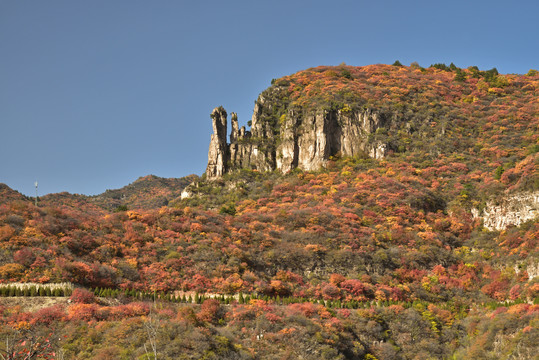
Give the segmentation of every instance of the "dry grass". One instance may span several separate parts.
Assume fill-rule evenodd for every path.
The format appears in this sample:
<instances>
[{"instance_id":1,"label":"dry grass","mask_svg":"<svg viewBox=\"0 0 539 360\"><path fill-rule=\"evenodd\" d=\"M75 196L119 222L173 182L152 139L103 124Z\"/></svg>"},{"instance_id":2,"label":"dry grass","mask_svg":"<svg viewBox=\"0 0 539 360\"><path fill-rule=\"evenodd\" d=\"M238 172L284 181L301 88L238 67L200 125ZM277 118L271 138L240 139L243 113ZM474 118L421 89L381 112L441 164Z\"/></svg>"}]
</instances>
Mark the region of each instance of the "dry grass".
<instances>
[{"instance_id":1,"label":"dry grass","mask_svg":"<svg viewBox=\"0 0 539 360\"><path fill-rule=\"evenodd\" d=\"M69 297L0 297L0 306L4 306L11 309L22 312L34 312L43 308L44 308L59 304L67 305Z\"/></svg>"}]
</instances>

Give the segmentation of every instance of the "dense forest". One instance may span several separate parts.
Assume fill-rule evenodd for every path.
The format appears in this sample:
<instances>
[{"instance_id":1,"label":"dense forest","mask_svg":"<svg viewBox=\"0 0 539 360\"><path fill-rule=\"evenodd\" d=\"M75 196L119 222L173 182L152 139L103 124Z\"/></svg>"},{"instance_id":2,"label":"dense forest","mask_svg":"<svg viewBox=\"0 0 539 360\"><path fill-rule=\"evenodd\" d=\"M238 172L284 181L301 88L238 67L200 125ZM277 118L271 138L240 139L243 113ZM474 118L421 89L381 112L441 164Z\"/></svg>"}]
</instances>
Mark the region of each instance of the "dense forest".
<instances>
[{"instance_id":1,"label":"dense forest","mask_svg":"<svg viewBox=\"0 0 539 360\"><path fill-rule=\"evenodd\" d=\"M36 202L0 183L0 353L4 358L119 359L534 359L539 338L539 222L533 219L498 230L487 229L480 214L491 204L499 204L504 197L521 194L536 194L539 190L539 72L532 70L526 75L502 75L495 69L482 71L475 67L464 69L444 64L403 66L397 62L391 65L317 67L275 80L265 93L280 105L268 119L278 134L282 108L306 112L322 108L350 111L368 107L398 119L399 126L377 130L373 136L391 145L384 159L371 159L367 154L353 157L334 155L325 167L311 173L296 169L286 174L240 169L212 182L194 175L181 179L141 178L129 186L93 197L66 193L45 195ZM190 196L182 199L181 192L189 184Z\"/></svg>"}]
</instances>

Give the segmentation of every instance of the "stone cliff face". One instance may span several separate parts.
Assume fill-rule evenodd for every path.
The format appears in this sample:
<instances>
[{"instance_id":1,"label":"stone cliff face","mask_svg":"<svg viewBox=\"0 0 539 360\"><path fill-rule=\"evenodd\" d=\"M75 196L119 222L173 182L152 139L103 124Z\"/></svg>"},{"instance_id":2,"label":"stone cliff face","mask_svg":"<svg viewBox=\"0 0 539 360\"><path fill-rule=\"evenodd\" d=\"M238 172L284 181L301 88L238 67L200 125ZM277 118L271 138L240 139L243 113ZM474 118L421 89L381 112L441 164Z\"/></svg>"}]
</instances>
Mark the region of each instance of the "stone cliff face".
<instances>
[{"instance_id":1,"label":"stone cliff face","mask_svg":"<svg viewBox=\"0 0 539 360\"><path fill-rule=\"evenodd\" d=\"M228 146L226 141L227 125L227 114L223 107L219 107L214 109L211 114L213 128L213 132L210 143L208 157L208 163L206 173L209 178L217 178L222 176L226 171L226 167L228 150Z\"/></svg>"},{"instance_id":2,"label":"stone cliff face","mask_svg":"<svg viewBox=\"0 0 539 360\"><path fill-rule=\"evenodd\" d=\"M527 221L535 219L539 216L539 192L527 192L519 193L504 197L496 201L489 201L481 213L476 209L471 210L474 217L483 219L483 226L489 230L502 230L512 225L518 226Z\"/></svg>"},{"instance_id":3,"label":"stone cliff face","mask_svg":"<svg viewBox=\"0 0 539 360\"><path fill-rule=\"evenodd\" d=\"M262 93L256 102L251 122L251 130L247 131L244 127L238 128L237 114L232 113L231 120L232 127L229 143L226 138L227 124L227 112L221 107L214 109L211 115L213 128L209 150L206 174L208 179L217 179L231 170L245 168L267 171L278 170L285 173L297 168L307 171L317 170L326 165L330 157L335 155L352 156L365 153L374 158L383 158L390 145L376 139L377 130L392 126L395 122L386 116L369 109L358 111L354 111L348 108L338 109L321 109L308 111L295 107L288 107L267 99Z\"/></svg>"}]
</instances>

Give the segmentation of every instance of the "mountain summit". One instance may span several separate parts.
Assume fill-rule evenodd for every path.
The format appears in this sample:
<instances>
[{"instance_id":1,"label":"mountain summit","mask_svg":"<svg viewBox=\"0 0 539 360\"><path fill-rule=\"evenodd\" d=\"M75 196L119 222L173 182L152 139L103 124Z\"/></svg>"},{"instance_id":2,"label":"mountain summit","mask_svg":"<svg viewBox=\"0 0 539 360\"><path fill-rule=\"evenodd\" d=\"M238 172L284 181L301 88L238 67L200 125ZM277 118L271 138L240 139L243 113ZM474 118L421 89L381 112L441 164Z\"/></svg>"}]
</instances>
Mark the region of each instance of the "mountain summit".
<instances>
[{"instance_id":1,"label":"mountain summit","mask_svg":"<svg viewBox=\"0 0 539 360\"><path fill-rule=\"evenodd\" d=\"M336 156L366 156L379 159L393 153L402 153L417 150L435 155L463 151L469 147L483 152L489 147L500 147L493 136L501 125L506 130L521 134L519 143L502 144L510 152L521 146L529 146L534 142L526 133L537 120L537 105L535 99L537 84L537 75L500 75L496 69L481 71L475 67L465 69L437 64L427 69L417 66L373 65L361 67L345 66L323 66L309 69L272 81L272 85L258 96L250 123L251 129L239 128L236 113L231 114L232 131L227 142L227 112L222 106L214 109L211 115L214 132L211 137L206 174L208 179L215 179L230 171L245 168L261 171L277 170L286 173L296 168L307 171L317 170L325 166L330 158Z\"/></svg>"}]
</instances>

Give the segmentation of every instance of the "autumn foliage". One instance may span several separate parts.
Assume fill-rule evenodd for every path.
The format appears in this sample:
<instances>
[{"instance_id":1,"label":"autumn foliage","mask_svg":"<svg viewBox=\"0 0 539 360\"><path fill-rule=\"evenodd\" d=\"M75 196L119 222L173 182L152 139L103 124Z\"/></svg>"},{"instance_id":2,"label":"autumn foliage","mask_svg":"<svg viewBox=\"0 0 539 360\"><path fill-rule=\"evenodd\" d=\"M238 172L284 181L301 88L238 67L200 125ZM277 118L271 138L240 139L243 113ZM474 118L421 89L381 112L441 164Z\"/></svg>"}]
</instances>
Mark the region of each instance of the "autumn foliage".
<instances>
[{"instance_id":1,"label":"autumn foliage","mask_svg":"<svg viewBox=\"0 0 539 360\"><path fill-rule=\"evenodd\" d=\"M196 177L196 193L189 199L178 198L185 181L145 177L118 192L113 190L95 198L63 193L44 196L37 208L32 200L1 184L0 188L0 300L35 295L14 283L75 283L70 299L58 292L58 305L31 311L0 302L2 331L18 338L20 346L31 338L43 345L49 338L45 328L66 329L62 347L71 356L84 353L85 358L136 358L145 356L151 327L159 323L155 338L163 355L178 359L178 349L209 358L257 358L257 354L273 354L280 358L310 357L314 348L321 358L403 359L408 358L476 358L485 350L492 359L500 352L523 358L534 343L538 310L537 266L539 229L536 219L501 231L487 231L471 209L482 210L487 202L503 195L539 191L539 122L539 75L505 75L472 67L465 69L438 65L429 68L384 65L317 67L275 80L271 88L288 107L308 111L321 108L354 111L369 107L399 119L403 126L374 133L392 146L385 159L332 157L326 168L315 172L294 171L285 175L243 169L212 183Z\"/></svg>"}]
</instances>

